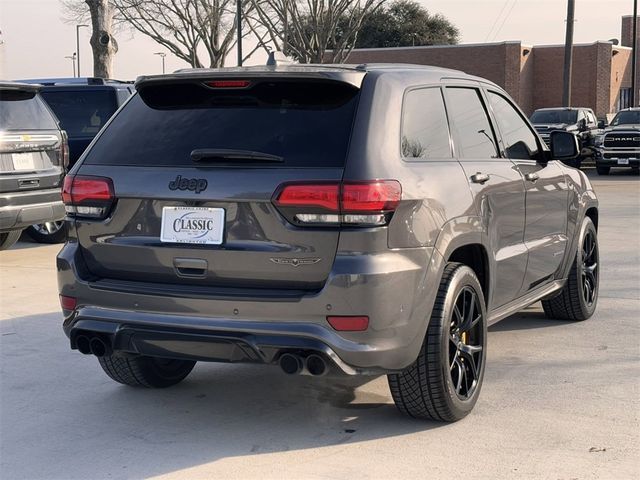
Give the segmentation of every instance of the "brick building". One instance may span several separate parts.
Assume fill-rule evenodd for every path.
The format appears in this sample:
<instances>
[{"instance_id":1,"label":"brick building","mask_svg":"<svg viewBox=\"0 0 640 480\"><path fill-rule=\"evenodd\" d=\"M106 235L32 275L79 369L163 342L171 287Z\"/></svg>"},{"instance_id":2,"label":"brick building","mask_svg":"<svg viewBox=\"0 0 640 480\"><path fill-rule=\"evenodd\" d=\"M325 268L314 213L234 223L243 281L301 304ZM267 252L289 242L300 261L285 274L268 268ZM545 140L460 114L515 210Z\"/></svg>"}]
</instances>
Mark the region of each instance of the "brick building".
<instances>
[{"instance_id":1,"label":"brick building","mask_svg":"<svg viewBox=\"0 0 640 480\"><path fill-rule=\"evenodd\" d=\"M361 63L388 62L433 65L456 69L486 78L505 88L527 114L538 108L560 106L562 102L564 45L527 46L517 41L509 42L444 46L408 47L369 49L356 49L350 55L346 63ZM572 81L572 105L592 108L600 119L628 106L631 83L631 36L632 17L623 17L621 47L608 42L574 45Z\"/></svg>"}]
</instances>

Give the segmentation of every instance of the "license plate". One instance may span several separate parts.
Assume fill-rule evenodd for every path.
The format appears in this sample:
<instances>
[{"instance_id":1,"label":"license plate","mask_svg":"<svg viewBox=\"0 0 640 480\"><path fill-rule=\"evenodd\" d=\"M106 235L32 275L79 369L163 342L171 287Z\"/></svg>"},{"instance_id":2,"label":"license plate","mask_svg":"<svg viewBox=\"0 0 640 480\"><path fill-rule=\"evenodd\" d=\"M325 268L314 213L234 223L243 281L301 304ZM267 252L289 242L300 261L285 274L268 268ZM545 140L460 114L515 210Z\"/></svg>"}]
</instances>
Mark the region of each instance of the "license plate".
<instances>
[{"instance_id":1,"label":"license plate","mask_svg":"<svg viewBox=\"0 0 640 480\"><path fill-rule=\"evenodd\" d=\"M221 208L191 207L163 207L160 240L165 243L175 243L206 244L217 245L222 244L223 240L225 214L225 210Z\"/></svg>"},{"instance_id":2,"label":"license plate","mask_svg":"<svg viewBox=\"0 0 640 480\"><path fill-rule=\"evenodd\" d=\"M12 154L12 159L14 170L18 171L27 170L35 170L35 161L33 153L29 152L25 153L16 153Z\"/></svg>"},{"instance_id":3,"label":"license plate","mask_svg":"<svg viewBox=\"0 0 640 480\"><path fill-rule=\"evenodd\" d=\"M627 158L620 158L617 160L617 164L620 165L629 165L629 159Z\"/></svg>"}]
</instances>

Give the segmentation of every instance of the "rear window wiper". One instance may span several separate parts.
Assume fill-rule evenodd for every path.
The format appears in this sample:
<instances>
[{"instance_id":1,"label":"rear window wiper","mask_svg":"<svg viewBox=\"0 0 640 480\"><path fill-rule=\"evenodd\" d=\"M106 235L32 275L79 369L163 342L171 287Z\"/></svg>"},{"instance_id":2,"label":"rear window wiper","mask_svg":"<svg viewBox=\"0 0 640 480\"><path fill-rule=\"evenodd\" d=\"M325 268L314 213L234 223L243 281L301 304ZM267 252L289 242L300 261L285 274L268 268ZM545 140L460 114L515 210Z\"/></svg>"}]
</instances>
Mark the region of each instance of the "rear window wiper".
<instances>
[{"instance_id":1,"label":"rear window wiper","mask_svg":"<svg viewBox=\"0 0 640 480\"><path fill-rule=\"evenodd\" d=\"M284 158L280 156L260 152L236 149L222 149L207 148L203 149L196 149L191 152L190 156L194 162L214 162L218 161L225 162L272 162L276 163L283 162Z\"/></svg>"}]
</instances>

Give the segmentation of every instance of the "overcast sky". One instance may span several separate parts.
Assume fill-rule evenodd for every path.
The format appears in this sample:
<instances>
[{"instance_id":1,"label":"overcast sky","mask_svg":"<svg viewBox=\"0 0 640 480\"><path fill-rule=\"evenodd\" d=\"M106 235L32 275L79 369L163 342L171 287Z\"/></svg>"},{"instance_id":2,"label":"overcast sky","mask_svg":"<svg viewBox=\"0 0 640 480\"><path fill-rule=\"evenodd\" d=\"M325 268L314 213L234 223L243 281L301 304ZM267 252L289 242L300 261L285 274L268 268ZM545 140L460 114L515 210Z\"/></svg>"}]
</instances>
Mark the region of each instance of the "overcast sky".
<instances>
[{"instance_id":1,"label":"overcast sky","mask_svg":"<svg viewBox=\"0 0 640 480\"><path fill-rule=\"evenodd\" d=\"M0 0L0 29L3 35L4 44L0 49L0 78L11 79L43 77L72 76L72 63L64 57L75 52L75 27L62 22L62 12L58 0ZM559 44L564 42L566 9L567 0L419 0L430 12L443 14L459 28L463 43L477 43L493 41L520 40L527 44ZM620 37L620 17L632 13L633 0L577 0L575 38L576 43L586 43ZM152 53L163 51L162 47L140 34L133 35L125 32L118 35L119 51L115 58L114 77L121 79L134 79L137 75L161 72L161 59ZM88 29L82 29L80 46L82 73L86 76L92 73L92 64ZM167 72L186 66L182 61L167 55ZM247 63L263 63L266 56L259 54ZM228 57L227 65L233 65L236 57L233 53Z\"/></svg>"}]
</instances>

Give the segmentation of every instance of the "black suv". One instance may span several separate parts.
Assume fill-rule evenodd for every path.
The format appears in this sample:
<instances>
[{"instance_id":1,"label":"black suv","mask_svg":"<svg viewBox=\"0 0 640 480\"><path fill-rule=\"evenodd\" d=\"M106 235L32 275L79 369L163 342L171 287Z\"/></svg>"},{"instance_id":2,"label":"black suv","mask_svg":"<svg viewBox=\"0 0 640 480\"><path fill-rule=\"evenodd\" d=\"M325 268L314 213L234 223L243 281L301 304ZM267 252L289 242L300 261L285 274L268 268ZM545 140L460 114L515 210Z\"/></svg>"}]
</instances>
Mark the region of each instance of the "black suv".
<instances>
[{"instance_id":1,"label":"black suv","mask_svg":"<svg viewBox=\"0 0 640 480\"><path fill-rule=\"evenodd\" d=\"M98 357L104 372L116 381L130 386L165 387L182 381L198 361L247 362L278 365L287 374L323 375L331 369L349 375L388 374L391 393L400 410L415 417L454 421L468 414L479 395L487 358L487 326L539 300L550 318L584 321L596 311L599 277L597 233L598 201L585 174L558 161L578 155L577 137L569 132L552 132L550 152L510 97L494 83L451 70L416 65L278 65L270 67L188 70L169 75L139 78L136 95L115 115L66 178L62 194L69 217L69 240L56 258L64 328L72 348Z\"/></svg>"},{"instance_id":2,"label":"black suv","mask_svg":"<svg viewBox=\"0 0 640 480\"><path fill-rule=\"evenodd\" d=\"M597 119L592 109L580 107L556 107L554 108L542 108L537 110L531 115L530 120L534 127L538 132L544 141L549 144L550 132L559 130L573 133L578 137L581 154L575 159L570 161L570 166L580 168L583 159L593 156L594 139L599 127Z\"/></svg>"},{"instance_id":3,"label":"black suv","mask_svg":"<svg viewBox=\"0 0 640 480\"><path fill-rule=\"evenodd\" d=\"M65 214L60 189L68 153L66 135L60 128L57 120L38 93L39 86L0 81L0 251L9 248L18 240L23 229L35 223L45 224L62 220Z\"/></svg>"},{"instance_id":4,"label":"black suv","mask_svg":"<svg viewBox=\"0 0 640 480\"><path fill-rule=\"evenodd\" d=\"M59 78L55 79L36 79L22 80L26 83L42 85L41 95L59 119L61 126L67 133L69 145L69 165L73 166L97 133L113 114L128 98L135 91L132 82L126 82L115 80L96 78ZM62 222L34 225L27 229L27 233L35 240L44 243L56 243L63 242L66 237L66 231Z\"/></svg>"}]
</instances>

